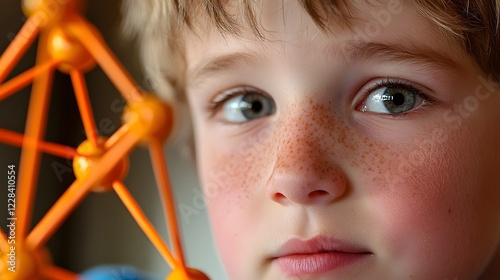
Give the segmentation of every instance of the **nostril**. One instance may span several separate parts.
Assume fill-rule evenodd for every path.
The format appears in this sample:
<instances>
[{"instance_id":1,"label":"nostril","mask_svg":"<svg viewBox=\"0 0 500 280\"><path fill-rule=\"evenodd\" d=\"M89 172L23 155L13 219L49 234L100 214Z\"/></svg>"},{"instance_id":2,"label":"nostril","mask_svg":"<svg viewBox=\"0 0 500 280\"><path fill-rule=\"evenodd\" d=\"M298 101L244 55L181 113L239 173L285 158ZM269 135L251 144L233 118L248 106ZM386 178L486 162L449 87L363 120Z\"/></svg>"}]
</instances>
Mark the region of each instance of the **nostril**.
<instances>
[{"instance_id":1,"label":"nostril","mask_svg":"<svg viewBox=\"0 0 500 280\"><path fill-rule=\"evenodd\" d=\"M329 193L327 191L321 190L316 190L311 192L310 192L308 196L308 197L312 199L328 195Z\"/></svg>"},{"instance_id":2,"label":"nostril","mask_svg":"<svg viewBox=\"0 0 500 280\"><path fill-rule=\"evenodd\" d=\"M277 193L275 194L274 195L274 199L279 200L287 197L284 196L286 195L284 195L281 193Z\"/></svg>"}]
</instances>

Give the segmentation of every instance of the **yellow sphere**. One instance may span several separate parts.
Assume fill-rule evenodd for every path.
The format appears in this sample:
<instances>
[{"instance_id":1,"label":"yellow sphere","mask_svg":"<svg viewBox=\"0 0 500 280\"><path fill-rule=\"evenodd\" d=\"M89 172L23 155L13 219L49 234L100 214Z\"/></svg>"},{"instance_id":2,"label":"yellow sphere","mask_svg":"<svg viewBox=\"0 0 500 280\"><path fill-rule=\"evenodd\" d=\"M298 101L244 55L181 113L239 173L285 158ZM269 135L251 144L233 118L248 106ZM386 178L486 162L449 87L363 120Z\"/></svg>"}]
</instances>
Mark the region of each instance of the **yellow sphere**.
<instances>
[{"instance_id":1,"label":"yellow sphere","mask_svg":"<svg viewBox=\"0 0 500 280\"><path fill-rule=\"evenodd\" d=\"M186 273L181 269L174 269L171 273L166 279L167 280L209 280L209 278L202 272L198 270L190 268L186 268Z\"/></svg>"},{"instance_id":2,"label":"yellow sphere","mask_svg":"<svg viewBox=\"0 0 500 280\"><path fill-rule=\"evenodd\" d=\"M173 127L173 111L171 106L152 96L147 96L142 101L128 104L125 108L123 117L123 121L131 125L131 132L141 136L144 142L152 140L158 140L162 142L166 139L171 132Z\"/></svg>"},{"instance_id":3,"label":"yellow sphere","mask_svg":"<svg viewBox=\"0 0 500 280\"><path fill-rule=\"evenodd\" d=\"M73 160L73 167L75 175L78 179L84 178L90 174L95 166L97 165L102 156L105 152L104 146L105 139L101 138L99 140L98 146L96 146L88 140L84 141L77 149L79 156L76 156ZM127 158L122 158L105 176L92 187L92 191L97 192L106 192L112 190L112 183L116 181L121 181L127 173L129 164Z\"/></svg>"},{"instance_id":4,"label":"yellow sphere","mask_svg":"<svg viewBox=\"0 0 500 280\"><path fill-rule=\"evenodd\" d=\"M70 37L62 28L54 28L50 33L48 40L48 51L50 56L60 61L59 69L61 72L68 73L74 69L82 71L86 71L92 69L95 65L95 60L83 45L83 44L74 38Z\"/></svg>"}]
</instances>

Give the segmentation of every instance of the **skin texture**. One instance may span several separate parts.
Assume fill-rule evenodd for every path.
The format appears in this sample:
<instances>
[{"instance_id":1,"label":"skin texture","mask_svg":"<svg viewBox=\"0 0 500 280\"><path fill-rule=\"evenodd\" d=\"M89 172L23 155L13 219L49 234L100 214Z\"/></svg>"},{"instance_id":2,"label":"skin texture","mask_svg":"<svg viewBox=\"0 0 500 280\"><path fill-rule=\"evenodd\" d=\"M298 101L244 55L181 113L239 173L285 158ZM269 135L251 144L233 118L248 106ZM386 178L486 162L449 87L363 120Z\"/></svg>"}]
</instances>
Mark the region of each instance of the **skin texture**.
<instances>
[{"instance_id":1,"label":"skin texture","mask_svg":"<svg viewBox=\"0 0 500 280\"><path fill-rule=\"evenodd\" d=\"M213 27L206 25L200 34L188 36L186 45L187 85L186 91L194 121L197 164L219 252L230 279L441 279L490 279L498 276L499 261L493 259L500 241L500 179L498 172L500 157L498 122L500 118L498 87L490 82L471 57L460 49L457 43L444 37L435 26L421 18L414 7L399 3L398 9L388 9L392 1L357 5L351 29L343 28L332 19L332 33L322 32L296 2L266 3L259 19L264 25L266 41L257 40L249 29L240 36L222 35ZM348 265L317 275L290 277L271 260L280 246L293 237L306 240L319 235L327 236L362 248L372 255ZM362 110L363 103L379 82L385 79L396 79L415 86L433 101L424 101L404 115L395 116ZM267 116L240 123L229 122L220 105L213 113L206 109L221 93L242 86L252 87L274 100L275 111ZM347 45L354 40L401 46L409 43L431 49L447 57L455 67L448 67L431 59L417 61L372 55L353 59ZM226 64L221 71L209 73L195 83L190 83L208 59L242 52L254 58L251 63ZM360 35L355 30L366 30L366 25L376 22L371 11L395 11L380 32ZM323 50L328 46L334 50L332 55Z\"/></svg>"}]
</instances>

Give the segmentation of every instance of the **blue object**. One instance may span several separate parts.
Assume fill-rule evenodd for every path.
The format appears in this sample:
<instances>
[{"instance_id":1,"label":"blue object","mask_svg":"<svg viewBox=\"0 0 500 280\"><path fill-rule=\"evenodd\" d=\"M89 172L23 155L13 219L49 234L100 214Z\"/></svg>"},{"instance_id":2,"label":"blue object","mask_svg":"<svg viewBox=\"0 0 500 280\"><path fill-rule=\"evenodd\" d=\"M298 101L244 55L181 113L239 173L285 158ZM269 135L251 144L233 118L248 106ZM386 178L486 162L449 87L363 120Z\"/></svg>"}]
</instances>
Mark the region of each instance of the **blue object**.
<instances>
[{"instance_id":1,"label":"blue object","mask_svg":"<svg viewBox=\"0 0 500 280\"><path fill-rule=\"evenodd\" d=\"M140 272L133 267L125 266L101 266L92 269L85 272L80 275L80 280L159 280L160 278L150 276Z\"/></svg>"}]
</instances>

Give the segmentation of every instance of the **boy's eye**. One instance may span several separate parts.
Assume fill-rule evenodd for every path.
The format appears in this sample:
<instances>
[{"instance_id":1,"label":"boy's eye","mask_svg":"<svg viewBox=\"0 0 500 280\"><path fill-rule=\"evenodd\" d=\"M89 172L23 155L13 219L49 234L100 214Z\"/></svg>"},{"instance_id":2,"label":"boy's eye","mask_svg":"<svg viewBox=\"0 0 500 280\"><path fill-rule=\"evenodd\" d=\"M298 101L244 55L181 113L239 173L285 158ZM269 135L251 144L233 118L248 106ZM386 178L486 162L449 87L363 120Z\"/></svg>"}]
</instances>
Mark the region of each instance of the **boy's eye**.
<instances>
[{"instance_id":1,"label":"boy's eye","mask_svg":"<svg viewBox=\"0 0 500 280\"><path fill-rule=\"evenodd\" d=\"M370 112L382 114L394 115L403 114L411 110L416 108L424 102L428 98L418 90L409 85L401 84L394 84L392 83L388 85L381 85L370 93L368 97L361 103L360 111L365 112Z\"/></svg>"},{"instance_id":2,"label":"boy's eye","mask_svg":"<svg viewBox=\"0 0 500 280\"><path fill-rule=\"evenodd\" d=\"M276 109L273 99L266 94L251 88L245 87L235 89L221 93L218 101L214 101L211 107L212 114L218 113L219 110L225 122L234 123L241 123L268 116L274 113Z\"/></svg>"}]
</instances>

